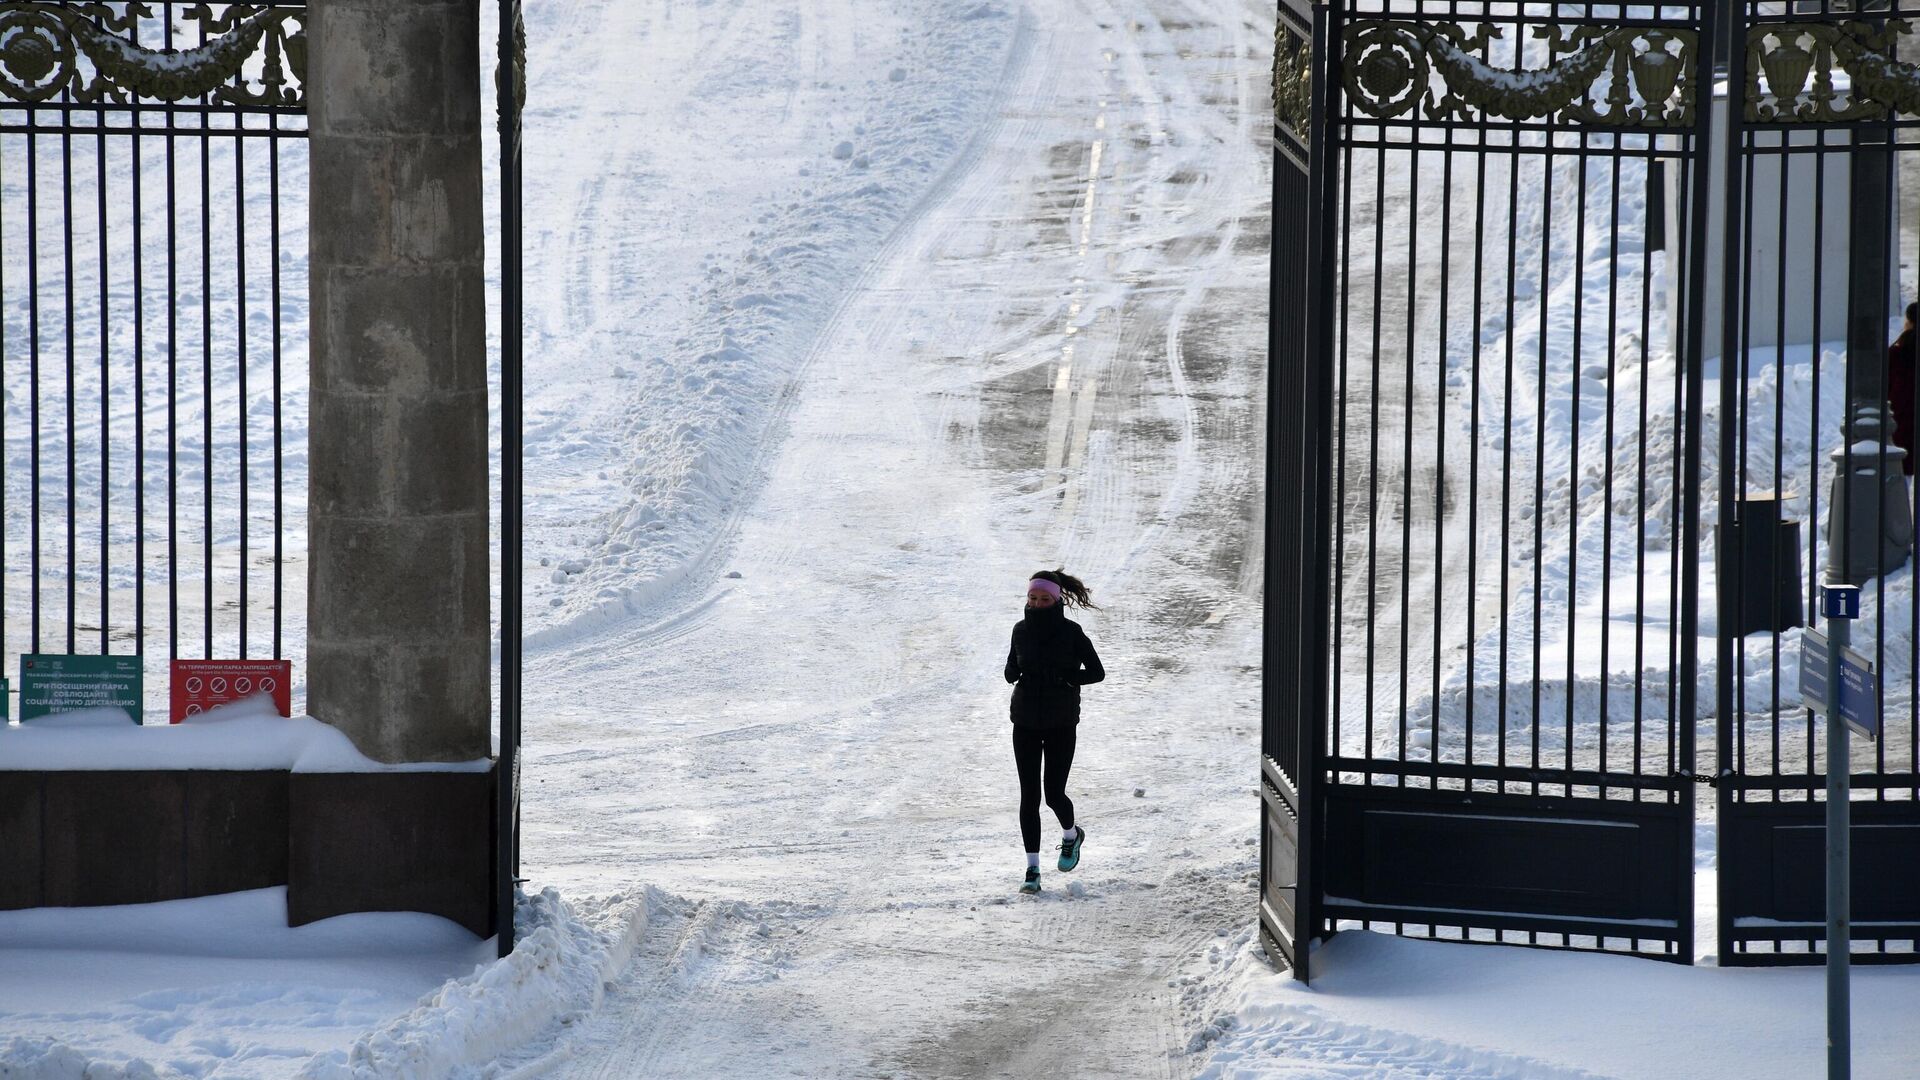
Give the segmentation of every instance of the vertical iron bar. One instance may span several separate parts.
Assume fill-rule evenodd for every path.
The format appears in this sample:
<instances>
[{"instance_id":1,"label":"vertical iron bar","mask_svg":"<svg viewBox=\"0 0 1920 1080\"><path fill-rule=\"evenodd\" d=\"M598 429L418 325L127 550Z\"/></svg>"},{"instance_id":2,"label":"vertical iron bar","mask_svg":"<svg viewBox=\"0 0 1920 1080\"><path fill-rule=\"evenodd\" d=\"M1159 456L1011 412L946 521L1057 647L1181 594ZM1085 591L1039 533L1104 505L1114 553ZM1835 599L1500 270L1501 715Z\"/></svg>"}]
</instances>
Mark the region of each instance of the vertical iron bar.
<instances>
[{"instance_id":1,"label":"vertical iron bar","mask_svg":"<svg viewBox=\"0 0 1920 1080\"><path fill-rule=\"evenodd\" d=\"M1432 679L1429 742L1429 761L1436 764L1441 760L1440 730L1443 608L1445 573L1445 494L1448 484L1445 432L1447 425L1447 391L1450 362L1448 306L1450 302L1451 224L1453 166L1452 131L1444 131L1445 147L1442 151L1442 183L1438 321L1436 333L1437 363L1435 434L1435 458L1437 469L1434 488L1433 633ZM1437 776L1432 786L1439 787Z\"/></svg>"},{"instance_id":2,"label":"vertical iron bar","mask_svg":"<svg viewBox=\"0 0 1920 1080\"><path fill-rule=\"evenodd\" d=\"M1338 754L1343 746L1344 698L1342 694L1345 646L1345 580L1347 537L1346 480L1351 453L1347 420L1351 403L1349 372L1351 329L1353 150L1350 140L1341 140L1340 193L1338 330L1339 348L1335 389L1338 465L1334 468L1332 616L1337 622L1332 637L1338 648L1332 652L1330 707L1332 717L1330 743ZM1330 262L1335 256L1331 246L1326 253Z\"/></svg>"},{"instance_id":3,"label":"vertical iron bar","mask_svg":"<svg viewBox=\"0 0 1920 1080\"><path fill-rule=\"evenodd\" d=\"M270 130L275 133L269 137L269 204L273 411L273 606L272 659L283 657L283 579L284 569L282 367L283 351L283 325L281 295L280 199L278 112L269 113Z\"/></svg>"},{"instance_id":4,"label":"vertical iron bar","mask_svg":"<svg viewBox=\"0 0 1920 1080\"><path fill-rule=\"evenodd\" d=\"M35 654L41 651L40 534L41 524L40 495L41 434L39 409L40 387L39 367L41 346L39 268L40 232L38 214L38 137L31 132L27 135L28 155L28 235L29 317L29 425L31 434L30 449L30 551L29 574L32 621L30 647Z\"/></svg>"},{"instance_id":5,"label":"vertical iron bar","mask_svg":"<svg viewBox=\"0 0 1920 1080\"><path fill-rule=\"evenodd\" d=\"M212 378L213 359L211 225L211 116L202 112L199 126L201 211L200 216L201 250L202 361L201 373L202 449L202 503L203 637L201 657L210 659L216 656L213 642L214 622L214 582L213 505L214 479L213 428L214 394ZM200 43L204 47L207 37L207 26L202 22L199 33Z\"/></svg>"},{"instance_id":6,"label":"vertical iron bar","mask_svg":"<svg viewBox=\"0 0 1920 1080\"><path fill-rule=\"evenodd\" d=\"M1730 272L1723 280L1721 350L1719 521L1716 585L1716 648L1717 776L1732 776L1731 757L1734 724L1732 682L1736 677L1730 624L1723 614L1734 610L1736 584L1727 570L1732 566L1729 523L1734 512L1732 366L1727 360L1743 341L1740 296L1746 292L1743 282ZM1682 758L1688 773L1697 768L1692 752L1699 589L1699 489L1703 392L1699 353L1703 332L1700 304L1689 305L1686 393L1689 403L1685 496L1686 552L1681 561L1682 622L1679 638L1686 643L1680 677ZM1706 19L1710 24L1721 9L1732 15L1724 29L1729 93L1722 144L1728 165L1723 183L1724 210L1722 266L1742 265L1726 247L1744 239L1744 192L1740 174L1731 164L1740 158L1745 137L1742 111L1732 107L1732 97L1743 94L1747 79L1744 23L1747 10L1741 1L1724 8L1706 7ZM1693 204L1693 250L1701 254L1689 271L1688 294L1703 296L1707 213L1711 212L1706 177L1711 168L1711 109L1700 109L1694 140L1703 179ZM1717 938L1721 956L1734 953L1731 883L1728 873L1718 875ZM1725 781L1715 789L1720 821L1729 820L1734 784ZM1696 77L1698 86L1711 86L1715 74L1709 61L1702 59ZM1685 862L1691 875L1691 852ZM1691 794L1684 800L1691 813Z\"/></svg>"},{"instance_id":7,"label":"vertical iron bar","mask_svg":"<svg viewBox=\"0 0 1920 1080\"><path fill-rule=\"evenodd\" d=\"M111 402L109 360L110 322L106 152L106 111L103 106L96 113L96 195L98 230L96 238L98 261L100 315L99 319L100 401L100 472L101 480L100 503L100 651L103 656L110 652L110 506L111 484L110 455L110 430Z\"/></svg>"},{"instance_id":8,"label":"vertical iron bar","mask_svg":"<svg viewBox=\"0 0 1920 1080\"><path fill-rule=\"evenodd\" d=\"M1546 388L1548 383L1550 273L1553 220L1555 145L1551 133L1543 136L1543 181L1539 279L1537 289L1539 302L1538 361L1533 469L1534 487L1531 525L1533 537L1532 671L1531 694L1532 702L1530 768L1534 771L1530 783L1531 794L1538 796L1540 789L1538 774L1541 762L1541 712L1543 568L1545 425L1547 414Z\"/></svg>"},{"instance_id":9,"label":"vertical iron bar","mask_svg":"<svg viewBox=\"0 0 1920 1080\"><path fill-rule=\"evenodd\" d=\"M1580 508L1580 449L1582 414L1581 384L1583 378L1585 289L1588 135L1581 131L1574 163L1578 185L1575 202L1574 285L1573 319L1569 366L1571 389L1568 483L1567 612L1567 686L1563 752L1564 766L1568 774L1565 796L1573 797L1575 698L1578 680L1576 663L1578 615L1577 569ZM1601 730L1605 729L1605 683L1603 667L1601 683Z\"/></svg>"},{"instance_id":10,"label":"vertical iron bar","mask_svg":"<svg viewBox=\"0 0 1920 1080\"><path fill-rule=\"evenodd\" d=\"M1896 133L1893 126L1893 114L1890 109L1880 136L1884 150L1870 151L1877 158L1881 180L1878 187L1882 204L1877 218L1880 234L1874 242L1882 254L1883 273L1874 283L1880 337L1876 340L1880 394L1881 436L1876 442L1878 475L1886 478L1892 416L1886 400L1887 377L1886 338L1888 316L1886 301L1888 278L1898 283L1897 247L1889 233L1894 218L1895 158ZM1886 672L1887 573L1875 576L1876 596L1874 646L1875 671ZM1876 500L1875 537L1888 536L1887 499L1883 490ZM1877 777L1886 774L1886 740L1884 736L1871 740ZM1885 679L1878 679L1874 691L1876 716L1885 721ZM1873 789L1875 800L1885 799L1886 787L1876 784ZM1914 573L1911 537L1907 557L1910 579ZM1904 495L1904 475L1901 481Z\"/></svg>"},{"instance_id":11,"label":"vertical iron bar","mask_svg":"<svg viewBox=\"0 0 1920 1080\"><path fill-rule=\"evenodd\" d=\"M1818 257L1824 243L1826 132L1816 131L1814 205L1819 208L1813 215L1812 294L1816 299L1812 306L1812 347L1814 351L1811 380L1811 414L1809 432L1809 513L1807 535L1807 626L1814 627L1820 619L1817 586L1821 563L1818 557L1821 441L1819 437L1821 408L1821 381L1824 364L1823 337L1821 332L1823 259ZM1805 799L1811 803L1815 798L1816 732L1812 709L1804 709L1806 734ZM1744 791L1738 795L1744 802Z\"/></svg>"},{"instance_id":12,"label":"vertical iron bar","mask_svg":"<svg viewBox=\"0 0 1920 1080\"><path fill-rule=\"evenodd\" d=\"M1679 728L1692 720L1681 717L1679 672L1682 664L1683 639L1678 632L1668 634L1668 682L1666 700L1669 720L1665 727L1667 775L1694 772L1693 763L1680 760ZM1678 334L1683 336L1691 318L1704 318L1704 312L1688 314L1704 306L1703 297L1686 295L1692 262L1703 257L1704 248L1695 246L1691 226L1678 230L1679 249L1674 272L1682 277ZM1679 204L1688 208L1689 222L1703 182L1695 176L1698 156L1707 153L1707 143L1682 140L1678 174ZM1684 455L1687 422L1686 363L1683 341L1676 344L1676 359L1672 383L1673 402L1672 425L1673 445ZM1676 512L1667 542L1669 582L1683 581L1681 561L1686 533L1685 524ZM1682 614L1681 589L1670 587L1666 613L1669 627L1679 628ZM1676 487L1695 481L1687 476L1677 476ZM1669 796L1675 800L1682 796L1676 791Z\"/></svg>"},{"instance_id":13,"label":"vertical iron bar","mask_svg":"<svg viewBox=\"0 0 1920 1080\"><path fill-rule=\"evenodd\" d=\"M166 308L168 352L167 451L167 485L168 523L167 546L169 633L169 660L179 658L178 499L178 338L177 157L177 123L169 115L166 136L167 277ZM174 40L174 26L171 10L162 10L164 47L172 49Z\"/></svg>"},{"instance_id":14,"label":"vertical iron bar","mask_svg":"<svg viewBox=\"0 0 1920 1080\"><path fill-rule=\"evenodd\" d=\"M1514 317L1515 313L1514 282L1517 268L1518 228L1518 175L1521 163L1517 122L1509 135L1507 256L1505 290L1505 368L1502 395L1503 405L1500 590L1500 651L1498 665L1497 716L1498 766L1507 767L1508 681L1510 645L1512 478L1512 414L1515 355ZM1504 776L1497 788L1505 794L1507 785Z\"/></svg>"},{"instance_id":15,"label":"vertical iron bar","mask_svg":"<svg viewBox=\"0 0 1920 1080\"><path fill-rule=\"evenodd\" d=\"M133 257L134 394L134 501L134 651L144 657L146 653L145 630L145 592L146 566L144 556L145 524L145 487L144 272L142 154L143 136L140 132L140 112L134 111L131 118L133 130L131 137L131 234Z\"/></svg>"},{"instance_id":16,"label":"vertical iron bar","mask_svg":"<svg viewBox=\"0 0 1920 1080\"><path fill-rule=\"evenodd\" d=\"M1332 482L1331 421L1336 389L1328 379L1331 350L1325 332L1332 322L1333 296L1330 288L1317 289L1318 302L1308 306L1305 383L1306 413L1315 419L1311 442L1313 456L1310 545L1306 553L1310 594L1304 644L1308 655L1317 658L1310 677L1306 714L1317 721L1306 726L1299 792L1303 816L1298 849L1299 874L1295 900L1301 907L1297 925L1307 932L1319 925L1319 880L1314 823L1321 809L1320 791L1325 753L1323 718L1328 712L1326 657L1334 655L1328 565L1342 540L1327 530ZM1337 246L1332 229L1335 215L1325 212L1335 186L1326 151L1336 123L1331 107L1339 83L1327 76L1339 60L1337 43L1342 19L1341 9L1315 4L1312 55L1327 58L1312 68L1309 144L1309 204L1307 266L1315 269L1314 280L1331 283ZM1297 939L1300 943L1299 977L1305 981L1310 971L1304 932Z\"/></svg>"},{"instance_id":17,"label":"vertical iron bar","mask_svg":"<svg viewBox=\"0 0 1920 1080\"><path fill-rule=\"evenodd\" d=\"M1730 639L1735 651L1733 666L1721 677L1731 683L1736 760L1744 773L1749 759L1747 744L1745 661L1747 657L1745 630L1746 598L1740 584L1744 578L1745 558L1739 542L1739 501L1746 492L1749 442L1747 394L1753 333L1753 254L1757 224L1754 219L1757 147L1751 146L1742 161L1745 191L1744 212L1736 232L1731 216L1726 223L1727 236L1740 236L1739 336L1723 344L1722 383L1724 446L1732 455L1723 458L1722 471L1729 475L1729 500L1722 508L1722 530L1729 537L1720 545L1722 560L1716 571L1730 582L1721 594L1732 599Z\"/></svg>"},{"instance_id":18,"label":"vertical iron bar","mask_svg":"<svg viewBox=\"0 0 1920 1080\"><path fill-rule=\"evenodd\" d=\"M1648 430L1649 426L1652 278L1650 238L1642 231L1639 302L1640 310L1639 383L1636 462L1636 540L1634 612L1634 678L1632 772L1635 777L1643 776L1646 620L1647 531L1646 527ZM1663 224L1678 207L1667 203L1666 172L1668 163L1659 164L1659 190L1648 197L1663 200ZM1656 172L1658 136L1647 136L1645 169L1651 185ZM1678 252L1667 245L1664 235L1660 240L1670 282L1679 274ZM1635 785L1631 794L1634 802L1642 801L1642 787ZM1669 729L1674 718L1669 711Z\"/></svg>"},{"instance_id":19,"label":"vertical iron bar","mask_svg":"<svg viewBox=\"0 0 1920 1080\"><path fill-rule=\"evenodd\" d=\"M1474 763L1474 729L1477 686L1475 671L1479 640L1476 620L1478 536L1481 365L1482 361L1482 306L1484 295L1485 200L1476 196L1474 203L1473 264L1474 268L1469 427L1469 477L1467 494L1466 613L1467 640L1464 762L1469 766ZM1475 194L1485 191L1487 151L1483 132L1478 134L1475 151Z\"/></svg>"},{"instance_id":20,"label":"vertical iron bar","mask_svg":"<svg viewBox=\"0 0 1920 1080\"><path fill-rule=\"evenodd\" d=\"M76 607L77 545L76 512L76 435L75 357L76 353L74 275L72 134L63 117L61 140L62 158L62 224L63 244L65 412L66 492L65 510L66 568L65 589L66 609L66 653L76 653L77 613ZM62 99L69 99L70 91L65 91Z\"/></svg>"},{"instance_id":21,"label":"vertical iron bar","mask_svg":"<svg viewBox=\"0 0 1920 1080\"><path fill-rule=\"evenodd\" d=\"M1410 200L1408 206L1409 225L1407 243L1406 306L1406 338L1402 358L1404 369L1403 411L1401 421L1403 432L1400 575L1400 700L1398 712L1398 745L1396 757L1401 767L1396 785L1405 787L1408 732L1408 690L1410 662L1410 571L1412 534L1411 513L1415 406L1414 395L1417 337L1417 281L1420 271L1418 259L1419 215ZM1412 132L1408 191L1419 191L1421 133L1417 127Z\"/></svg>"},{"instance_id":22,"label":"vertical iron bar","mask_svg":"<svg viewBox=\"0 0 1920 1080\"><path fill-rule=\"evenodd\" d=\"M1778 194L1776 277L1775 378L1773 440L1773 496L1776 508L1783 506L1784 406L1787 385L1786 326L1790 173L1795 158L1790 152L1791 136L1783 131ZM1770 564L1767 568L1767 602L1770 649L1770 705L1768 715L1770 775L1779 776L1781 771L1780 706L1780 634L1776 584L1779 578L1780 560L1777 544L1769 543ZM1781 801L1781 790L1775 786L1772 801ZM1818 294L1814 294L1814 307L1819 305ZM1816 203L1815 215L1821 212Z\"/></svg>"},{"instance_id":23,"label":"vertical iron bar","mask_svg":"<svg viewBox=\"0 0 1920 1080\"><path fill-rule=\"evenodd\" d=\"M248 434L249 430L246 218L244 155L244 114L236 113L232 119L236 132L233 140L234 180L236 297L238 506L238 636L236 657L248 658L248 628L250 620L248 589L250 574L248 537L250 531Z\"/></svg>"},{"instance_id":24,"label":"vertical iron bar","mask_svg":"<svg viewBox=\"0 0 1920 1080\"><path fill-rule=\"evenodd\" d=\"M1384 181L1388 163L1385 145L1375 151L1375 173L1373 254L1370 371L1368 392L1369 420L1367 543L1366 679L1364 704L1365 752L1369 763L1375 756L1374 734L1376 673L1375 668L1375 634L1377 619L1377 546L1379 507L1379 431L1381 315L1380 299L1383 287L1384 216L1378 211L1386 206ZM1372 775L1369 771L1363 782L1370 784Z\"/></svg>"},{"instance_id":25,"label":"vertical iron bar","mask_svg":"<svg viewBox=\"0 0 1920 1080\"><path fill-rule=\"evenodd\" d=\"M1597 795L1604 800L1607 796L1606 775L1609 768L1608 744L1611 725L1610 701L1611 587L1614 504L1613 500L1618 318L1618 279L1620 271L1620 214L1622 165L1626 148L1617 134L1608 141L1612 150L1608 190L1611 210L1608 227L1607 358L1607 374L1604 425L1604 445L1601 584L1599 720L1598 770L1602 778ZM1643 245L1647 226L1643 217ZM1637 689L1639 675L1636 670L1634 681Z\"/></svg>"}]
</instances>

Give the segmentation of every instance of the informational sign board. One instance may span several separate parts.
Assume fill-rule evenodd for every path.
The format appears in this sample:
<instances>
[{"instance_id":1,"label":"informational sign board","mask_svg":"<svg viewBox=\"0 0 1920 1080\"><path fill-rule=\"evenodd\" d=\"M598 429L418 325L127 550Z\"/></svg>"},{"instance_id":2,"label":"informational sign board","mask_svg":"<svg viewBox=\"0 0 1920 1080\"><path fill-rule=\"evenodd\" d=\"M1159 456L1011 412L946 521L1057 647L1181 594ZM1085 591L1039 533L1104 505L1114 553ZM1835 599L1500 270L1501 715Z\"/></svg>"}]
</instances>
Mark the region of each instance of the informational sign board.
<instances>
[{"instance_id":1,"label":"informational sign board","mask_svg":"<svg viewBox=\"0 0 1920 1080\"><path fill-rule=\"evenodd\" d=\"M11 719L11 689L9 680L0 677L0 724L4 724Z\"/></svg>"},{"instance_id":2,"label":"informational sign board","mask_svg":"<svg viewBox=\"0 0 1920 1080\"><path fill-rule=\"evenodd\" d=\"M126 711L131 721L140 724L143 711L142 684L142 659L137 655L22 654L21 659L21 700L20 719L24 722L43 716L89 708L118 707Z\"/></svg>"},{"instance_id":3,"label":"informational sign board","mask_svg":"<svg viewBox=\"0 0 1920 1080\"><path fill-rule=\"evenodd\" d=\"M1878 679L1871 660L1847 647L1842 653L1842 685L1838 696L1840 717L1854 730L1867 739L1877 739L1880 725ZM1831 715L1831 699L1828 685L1829 645L1826 636L1809 628L1802 631L1802 649L1800 668L1802 698L1807 707L1817 712Z\"/></svg>"},{"instance_id":4,"label":"informational sign board","mask_svg":"<svg viewBox=\"0 0 1920 1080\"><path fill-rule=\"evenodd\" d=\"M171 663L170 704L170 724L219 706L263 693L270 694L280 716L290 716L291 661L286 660L175 660Z\"/></svg>"}]
</instances>

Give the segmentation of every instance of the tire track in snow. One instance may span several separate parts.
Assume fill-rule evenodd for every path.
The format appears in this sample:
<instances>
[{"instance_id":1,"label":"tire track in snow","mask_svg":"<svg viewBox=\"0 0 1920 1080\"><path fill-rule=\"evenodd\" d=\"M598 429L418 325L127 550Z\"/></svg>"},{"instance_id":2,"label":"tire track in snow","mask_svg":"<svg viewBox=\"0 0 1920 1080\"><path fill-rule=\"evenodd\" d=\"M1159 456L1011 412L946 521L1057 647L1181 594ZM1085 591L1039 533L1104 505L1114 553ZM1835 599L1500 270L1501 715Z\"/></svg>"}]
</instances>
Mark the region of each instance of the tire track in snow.
<instances>
[{"instance_id":1,"label":"tire track in snow","mask_svg":"<svg viewBox=\"0 0 1920 1080\"><path fill-rule=\"evenodd\" d=\"M1036 1075L1072 1062L1093 1074L1186 1076L1189 1019L1169 978L1252 909L1239 834L1217 820L1216 773L1195 759L1244 751L1224 731L1163 742L1162 713L1179 709L1136 650L1240 653L1147 612L1118 612L1099 630L1129 661L1099 703L1103 734L1076 769L1096 850L1070 880L1048 875L1047 893L1007 904L1014 879L1004 688L991 681L1012 607L981 600L1072 537L1050 494L1023 494L1044 464L1044 406L1029 412L1033 369L1056 355L1073 261L1079 257L1078 184L1090 173L1087 155L1049 160L1101 113L1131 118L1104 154L1088 232L1087 295L1104 313L1074 336L1102 368L1077 481L1087 564L1110 567L1129 550L1169 472L1166 439L1115 437L1129 410L1157 411L1166 391L1159 358L1169 308L1186 299L1181 362L1194 362L1201 316L1228 307L1224 294L1195 290L1187 275L1225 275L1224 255L1188 269L1168 244L1211 231L1233 186L1182 187L1172 175L1206 163L1204 147L1183 148L1180 111L1104 86L1100 64L1171 79L1187 60L1174 49L1126 62L1129 33L1096 8L1034 10L1038 33L1007 86L1010 107L941 203L900 234L814 343L803 384L785 401L756 504L737 513L727 555L745 574L725 600L653 637L609 633L552 660L615 705L569 711L554 736L587 739L604 752L590 767L600 790L529 804L530 861L547 858L578 877L670 867L674 891L726 905L730 897L777 895L818 900L821 909L782 915L752 904L786 953L763 962L757 933L718 922L701 960L718 1018L709 1024L675 986L642 1003L662 959L633 967L630 1015L656 1014L658 1026L608 1035L578 1076L625 1067L683 1076L797 1070L808 1075ZM1015 341L1011 385L983 385L972 363L1016 324L1036 327L1032 341ZM1177 516L1147 557L1172 562L1197 538ZM1134 801L1120 783L1142 767L1179 803ZM977 430L1004 421L1017 431L1018 465L999 466L1004 430ZM1239 157L1260 184L1260 144L1250 136ZM1222 5L1223 35L1245 24L1243 5ZM1187 386L1246 395L1216 373ZM1129 599L1147 609L1170 604L1158 586ZM655 610L682 609L692 586ZM1133 478L1122 445L1149 475ZM1190 221L1178 203L1206 199Z\"/></svg>"}]
</instances>

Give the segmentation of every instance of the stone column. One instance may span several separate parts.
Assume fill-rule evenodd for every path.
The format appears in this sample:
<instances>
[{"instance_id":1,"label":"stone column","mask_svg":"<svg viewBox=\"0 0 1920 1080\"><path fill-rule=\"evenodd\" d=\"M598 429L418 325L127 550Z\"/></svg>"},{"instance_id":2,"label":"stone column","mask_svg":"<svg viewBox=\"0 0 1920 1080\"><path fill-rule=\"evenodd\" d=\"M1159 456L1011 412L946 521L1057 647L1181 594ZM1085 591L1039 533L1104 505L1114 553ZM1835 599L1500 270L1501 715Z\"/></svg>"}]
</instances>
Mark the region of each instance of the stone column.
<instances>
[{"instance_id":1,"label":"stone column","mask_svg":"<svg viewBox=\"0 0 1920 1080\"><path fill-rule=\"evenodd\" d=\"M470 760L490 754L490 610L486 365L478 0L312 0L307 14L310 147L311 447L308 698L311 714L344 730L363 753L385 762Z\"/></svg>"}]
</instances>

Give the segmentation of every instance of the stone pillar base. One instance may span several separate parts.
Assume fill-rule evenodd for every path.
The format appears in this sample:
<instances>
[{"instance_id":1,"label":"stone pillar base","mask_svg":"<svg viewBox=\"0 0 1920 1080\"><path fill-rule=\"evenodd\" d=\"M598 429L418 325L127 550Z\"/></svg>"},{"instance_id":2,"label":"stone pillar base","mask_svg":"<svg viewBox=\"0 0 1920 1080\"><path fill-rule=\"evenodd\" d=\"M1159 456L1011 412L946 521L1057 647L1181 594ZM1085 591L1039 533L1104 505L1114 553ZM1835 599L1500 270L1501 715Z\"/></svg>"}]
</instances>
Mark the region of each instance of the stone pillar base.
<instances>
[{"instance_id":1,"label":"stone pillar base","mask_svg":"<svg viewBox=\"0 0 1920 1080\"><path fill-rule=\"evenodd\" d=\"M1826 533L1829 544L1829 578L1858 586L1896 570L1907 561L1914 537L1914 520L1903 473L1904 449L1888 445L1883 459L1879 453L1851 455L1851 469L1844 448L1831 453L1836 472L1830 493ZM1839 520L1850 522L1846 537L1834 537L1832 523Z\"/></svg>"}]
</instances>

